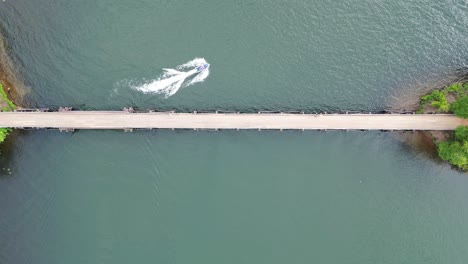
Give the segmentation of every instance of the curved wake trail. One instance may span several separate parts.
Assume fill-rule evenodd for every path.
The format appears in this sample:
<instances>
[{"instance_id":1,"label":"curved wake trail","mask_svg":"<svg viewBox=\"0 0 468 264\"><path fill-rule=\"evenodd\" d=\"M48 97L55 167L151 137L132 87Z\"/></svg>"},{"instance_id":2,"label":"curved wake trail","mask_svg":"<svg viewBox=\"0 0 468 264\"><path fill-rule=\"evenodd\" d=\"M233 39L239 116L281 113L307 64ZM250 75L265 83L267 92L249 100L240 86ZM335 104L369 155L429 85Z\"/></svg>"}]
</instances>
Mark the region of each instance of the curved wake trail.
<instances>
[{"instance_id":1,"label":"curved wake trail","mask_svg":"<svg viewBox=\"0 0 468 264\"><path fill-rule=\"evenodd\" d=\"M189 86L198 82L202 82L208 77L209 73L209 67L199 72L197 69L200 65L204 65L207 64L206 60L202 58L195 58L195 59L184 64L177 66L175 69L165 68L164 67L162 76L157 79L144 84L137 86L132 87L137 90L147 94L152 93L162 94L166 98L167 98L175 94L180 88L184 88Z\"/></svg>"}]
</instances>

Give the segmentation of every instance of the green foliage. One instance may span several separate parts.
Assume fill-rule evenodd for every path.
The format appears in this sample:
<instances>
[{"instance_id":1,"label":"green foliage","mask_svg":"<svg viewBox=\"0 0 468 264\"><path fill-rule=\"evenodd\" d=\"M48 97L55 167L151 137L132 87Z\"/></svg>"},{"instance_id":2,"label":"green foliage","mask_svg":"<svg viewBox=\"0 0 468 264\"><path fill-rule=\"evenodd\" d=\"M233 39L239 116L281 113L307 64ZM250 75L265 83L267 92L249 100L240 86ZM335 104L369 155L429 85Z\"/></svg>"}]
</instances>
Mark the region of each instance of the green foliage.
<instances>
[{"instance_id":1,"label":"green foliage","mask_svg":"<svg viewBox=\"0 0 468 264\"><path fill-rule=\"evenodd\" d=\"M455 137L451 140L446 141L438 144L438 152L441 159L447 161L453 165L466 171L468 171L468 126L458 126L455 131Z\"/></svg>"},{"instance_id":2,"label":"green foliage","mask_svg":"<svg viewBox=\"0 0 468 264\"><path fill-rule=\"evenodd\" d=\"M442 112L444 113L452 111L450 102L448 100L449 97L452 102L453 98L456 101L465 97L468 96L468 82L462 83L464 82L457 82L445 87L441 90L437 90L430 93L421 97L420 103L420 107L417 113L424 113L426 105L430 105L436 108L438 112Z\"/></svg>"},{"instance_id":3,"label":"green foliage","mask_svg":"<svg viewBox=\"0 0 468 264\"><path fill-rule=\"evenodd\" d=\"M450 108L450 107L445 97L445 96L438 101L433 101L432 100L431 105L435 107L441 112L448 112Z\"/></svg>"},{"instance_id":4,"label":"green foliage","mask_svg":"<svg viewBox=\"0 0 468 264\"><path fill-rule=\"evenodd\" d=\"M422 102L429 102L441 100L442 97L446 97L445 96L441 91L437 90L430 93L431 94L424 95L421 99Z\"/></svg>"},{"instance_id":5,"label":"green foliage","mask_svg":"<svg viewBox=\"0 0 468 264\"><path fill-rule=\"evenodd\" d=\"M462 92L463 88L463 84L461 83L456 83L452 84L446 88L448 92L453 93L457 93Z\"/></svg>"},{"instance_id":6,"label":"green foliage","mask_svg":"<svg viewBox=\"0 0 468 264\"><path fill-rule=\"evenodd\" d=\"M426 95L421 98L421 104L423 107L426 103L430 103L433 106L437 108L439 112L448 112L450 108L446 98L446 92L436 90Z\"/></svg>"},{"instance_id":7,"label":"green foliage","mask_svg":"<svg viewBox=\"0 0 468 264\"><path fill-rule=\"evenodd\" d=\"M7 135L8 135L11 130L12 129L6 128L0 128L0 143L2 143L5 139Z\"/></svg>"},{"instance_id":8,"label":"green foliage","mask_svg":"<svg viewBox=\"0 0 468 264\"><path fill-rule=\"evenodd\" d=\"M452 104L450 108L450 109L456 116L464 118L468 118L468 96L463 96Z\"/></svg>"},{"instance_id":9,"label":"green foliage","mask_svg":"<svg viewBox=\"0 0 468 264\"><path fill-rule=\"evenodd\" d=\"M438 144L438 151L439 155L443 160L447 161L453 165L458 167L464 170L468 170L468 142L452 141L447 141Z\"/></svg>"},{"instance_id":10,"label":"green foliage","mask_svg":"<svg viewBox=\"0 0 468 264\"><path fill-rule=\"evenodd\" d=\"M421 97L420 103L420 107L417 113L424 113L425 107L429 104L437 108L438 112L453 112L457 117L468 118L468 82L463 83L454 83L441 90L437 90ZM468 172L468 126L460 126L456 128L453 139L451 139L437 144L440 158L451 163L451 164ZM447 98L451 101L456 100L450 104Z\"/></svg>"},{"instance_id":11,"label":"green foliage","mask_svg":"<svg viewBox=\"0 0 468 264\"><path fill-rule=\"evenodd\" d=\"M6 102L8 106L7 107L3 107L0 111L11 111L15 109L15 105L9 100L3 88L2 84L0 84L0 102L2 101ZM10 128L0 128L0 143L2 143L11 130Z\"/></svg>"},{"instance_id":12,"label":"green foliage","mask_svg":"<svg viewBox=\"0 0 468 264\"><path fill-rule=\"evenodd\" d=\"M8 107L3 107L5 108L0 109L0 111L13 111L16 107L13 102L9 100L7 95L4 90L2 84L0 84L0 101L3 101L7 103Z\"/></svg>"},{"instance_id":13,"label":"green foliage","mask_svg":"<svg viewBox=\"0 0 468 264\"><path fill-rule=\"evenodd\" d=\"M460 126L456 128L455 133L455 137L458 141L463 142L468 142L468 126Z\"/></svg>"}]
</instances>

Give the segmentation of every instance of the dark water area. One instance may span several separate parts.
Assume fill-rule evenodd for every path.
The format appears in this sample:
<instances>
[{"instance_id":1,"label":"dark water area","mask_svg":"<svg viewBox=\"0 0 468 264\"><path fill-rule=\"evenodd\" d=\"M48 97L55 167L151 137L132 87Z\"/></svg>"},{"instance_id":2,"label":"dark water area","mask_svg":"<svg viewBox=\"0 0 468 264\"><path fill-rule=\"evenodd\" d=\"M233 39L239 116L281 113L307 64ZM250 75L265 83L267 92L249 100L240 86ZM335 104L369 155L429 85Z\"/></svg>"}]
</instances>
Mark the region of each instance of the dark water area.
<instances>
[{"instance_id":1,"label":"dark water area","mask_svg":"<svg viewBox=\"0 0 468 264\"><path fill-rule=\"evenodd\" d=\"M465 246L468 242L468 177L426 154L408 145L394 134L382 132L314 132L233 131L211 132L181 131L78 131L67 133L51 130L18 131L1 146L0 167L8 169L0 175L0 263L398 263L465 263L468 256ZM28 90L23 96L26 106L55 108L66 105L82 109L117 110L130 106L146 109L189 111L199 110L256 111L385 111L409 109L422 92L460 77L459 71L468 65L468 7L464 1L348 1L211 1L109 1L8 0L0 3L0 22L12 63ZM163 68L173 68L197 57L203 57L211 64L209 76L202 82L183 88L169 98L156 94L145 94L131 87L149 83L160 77Z\"/></svg>"}]
</instances>

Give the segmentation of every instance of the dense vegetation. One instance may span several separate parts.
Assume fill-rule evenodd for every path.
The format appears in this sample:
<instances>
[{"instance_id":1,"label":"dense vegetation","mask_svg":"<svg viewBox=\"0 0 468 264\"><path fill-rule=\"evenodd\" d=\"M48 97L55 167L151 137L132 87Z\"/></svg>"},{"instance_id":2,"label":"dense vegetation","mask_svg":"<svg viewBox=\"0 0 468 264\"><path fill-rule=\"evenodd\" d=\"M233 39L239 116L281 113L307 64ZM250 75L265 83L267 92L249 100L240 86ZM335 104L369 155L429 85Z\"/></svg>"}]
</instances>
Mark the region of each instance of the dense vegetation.
<instances>
[{"instance_id":1,"label":"dense vegetation","mask_svg":"<svg viewBox=\"0 0 468 264\"><path fill-rule=\"evenodd\" d=\"M458 116L464 118L468 118L468 96L464 96L453 103L450 108L453 113Z\"/></svg>"},{"instance_id":2,"label":"dense vegetation","mask_svg":"<svg viewBox=\"0 0 468 264\"><path fill-rule=\"evenodd\" d=\"M468 127L464 126L459 126L456 130L452 139L438 143L438 152L440 157L444 160L449 162L453 165L458 167L468 172Z\"/></svg>"},{"instance_id":3,"label":"dense vegetation","mask_svg":"<svg viewBox=\"0 0 468 264\"><path fill-rule=\"evenodd\" d=\"M0 128L0 143L3 142L10 131L10 129L8 128Z\"/></svg>"},{"instance_id":4,"label":"dense vegetation","mask_svg":"<svg viewBox=\"0 0 468 264\"><path fill-rule=\"evenodd\" d=\"M15 109L15 105L9 100L4 90L2 85L0 83L0 111L12 111ZM12 129L6 128L0 128L0 143L2 143L5 139L8 134L11 130Z\"/></svg>"},{"instance_id":5,"label":"dense vegetation","mask_svg":"<svg viewBox=\"0 0 468 264\"><path fill-rule=\"evenodd\" d=\"M455 83L449 86L448 86L441 90L436 90L428 94L421 97L419 110L416 112L422 113L432 106L436 112L441 113L445 113L452 112L461 117L468 118L468 83Z\"/></svg>"},{"instance_id":6,"label":"dense vegetation","mask_svg":"<svg viewBox=\"0 0 468 264\"><path fill-rule=\"evenodd\" d=\"M434 110L439 113L453 113L459 117L464 118L468 118L468 82L466 83L455 83L440 90L434 91L422 97L420 103L419 113L429 112ZM454 134L447 140L440 142L436 142L440 158L463 170L468 171L468 126L461 126L456 129Z\"/></svg>"}]
</instances>

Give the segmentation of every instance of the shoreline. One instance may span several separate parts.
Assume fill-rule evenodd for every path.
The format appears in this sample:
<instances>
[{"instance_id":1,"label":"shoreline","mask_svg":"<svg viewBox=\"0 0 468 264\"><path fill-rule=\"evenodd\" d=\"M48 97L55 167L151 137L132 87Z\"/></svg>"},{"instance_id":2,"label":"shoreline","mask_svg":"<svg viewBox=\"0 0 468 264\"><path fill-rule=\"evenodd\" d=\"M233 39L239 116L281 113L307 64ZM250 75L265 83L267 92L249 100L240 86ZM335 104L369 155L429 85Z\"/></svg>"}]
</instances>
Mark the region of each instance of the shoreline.
<instances>
[{"instance_id":1,"label":"shoreline","mask_svg":"<svg viewBox=\"0 0 468 264\"><path fill-rule=\"evenodd\" d=\"M11 59L8 53L8 46L7 46L2 32L0 32L0 111L13 111L21 104L25 91L24 86L20 80L19 81L18 75ZM6 138L11 136L12 129L8 128L0 128L0 146L4 142ZM0 155L2 155L1 150L0 151Z\"/></svg>"},{"instance_id":2,"label":"shoreline","mask_svg":"<svg viewBox=\"0 0 468 264\"><path fill-rule=\"evenodd\" d=\"M8 100L9 100L16 106L21 105L22 99L24 95L25 91L24 86L20 80L18 79L18 75L8 52L8 47L2 32L0 32L0 84L2 84L3 88Z\"/></svg>"}]
</instances>

